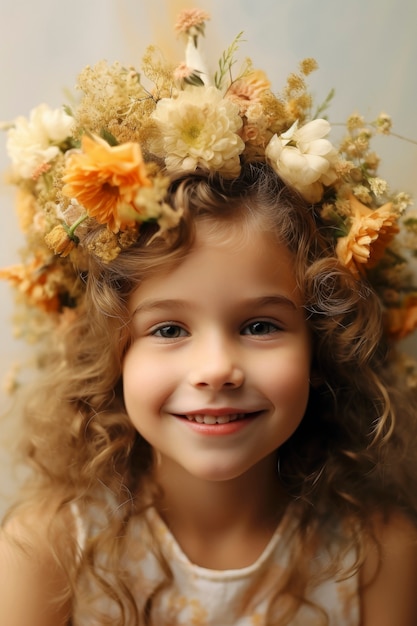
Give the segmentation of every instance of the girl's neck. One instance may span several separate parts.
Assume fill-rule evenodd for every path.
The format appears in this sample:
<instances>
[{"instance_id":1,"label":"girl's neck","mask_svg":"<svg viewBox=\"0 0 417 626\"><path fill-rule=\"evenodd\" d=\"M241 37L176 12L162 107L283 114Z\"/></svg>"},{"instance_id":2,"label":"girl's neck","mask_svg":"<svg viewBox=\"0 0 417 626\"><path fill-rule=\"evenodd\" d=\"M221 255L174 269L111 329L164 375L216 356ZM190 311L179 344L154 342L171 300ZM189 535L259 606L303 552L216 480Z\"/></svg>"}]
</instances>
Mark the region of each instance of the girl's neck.
<instances>
[{"instance_id":1,"label":"girl's neck","mask_svg":"<svg viewBox=\"0 0 417 626\"><path fill-rule=\"evenodd\" d=\"M161 516L190 560L196 564L213 569L233 569L247 566L254 562L266 546L275 530L288 501L278 482L275 457L268 457L254 467L243 476L227 481L202 481L177 467L171 467L169 461L163 463L156 469L156 479L162 489L163 495L158 507Z\"/></svg>"}]
</instances>

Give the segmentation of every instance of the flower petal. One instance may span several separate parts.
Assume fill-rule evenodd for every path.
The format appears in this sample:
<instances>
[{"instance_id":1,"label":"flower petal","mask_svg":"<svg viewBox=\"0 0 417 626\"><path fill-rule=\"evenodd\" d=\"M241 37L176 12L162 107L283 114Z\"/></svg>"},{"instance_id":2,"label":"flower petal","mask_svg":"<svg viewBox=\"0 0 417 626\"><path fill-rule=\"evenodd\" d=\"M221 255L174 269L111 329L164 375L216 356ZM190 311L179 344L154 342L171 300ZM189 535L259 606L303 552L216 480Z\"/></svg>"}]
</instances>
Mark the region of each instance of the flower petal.
<instances>
[{"instance_id":1,"label":"flower petal","mask_svg":"<svg viewBox=\"0 0 417 626\"><path fill-rule=\"evenodd\" d=\"M325 136L330 132L331 128L330 124L327 120L321 119L316 119L307 123L302 126L296 131L294 139L298 142L303 142L308 143L314 141L321 138Z\"/></svg>"}]
</instances>

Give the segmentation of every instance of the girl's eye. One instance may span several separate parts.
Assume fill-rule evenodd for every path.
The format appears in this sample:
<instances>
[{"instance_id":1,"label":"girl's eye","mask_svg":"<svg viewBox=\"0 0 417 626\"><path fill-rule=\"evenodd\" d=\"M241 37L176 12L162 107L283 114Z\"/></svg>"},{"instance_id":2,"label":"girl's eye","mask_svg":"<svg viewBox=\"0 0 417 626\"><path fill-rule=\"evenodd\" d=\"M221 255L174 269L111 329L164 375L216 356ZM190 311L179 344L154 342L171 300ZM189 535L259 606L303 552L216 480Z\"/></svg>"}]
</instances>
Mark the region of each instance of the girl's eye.
<instances>
[{"instance_id":1,"label":"girl's eye","mask_svg":"<svg viewBox=\"0 0 417 626\"><path fill-rule=\"evenodd\" d=\"M175 339L181 337L187 336L188 334L183 328L177 325L173 324L161 326L152 331L152 335L155 336L164 338L169 339Z\"/></svg>"},{"instance_id":2,"label":"girl's eye","mask_svg":"<svg viewBox=\"0 0 417 626\"><path fill-rule=\"evenodd\" d=\"M277 325L271 322L265 321L257 321L247 325L242 331L241 335L249 335L260 336L264 335L271 334L278 331L279 329Z\"/></svg>"}]
</instances>

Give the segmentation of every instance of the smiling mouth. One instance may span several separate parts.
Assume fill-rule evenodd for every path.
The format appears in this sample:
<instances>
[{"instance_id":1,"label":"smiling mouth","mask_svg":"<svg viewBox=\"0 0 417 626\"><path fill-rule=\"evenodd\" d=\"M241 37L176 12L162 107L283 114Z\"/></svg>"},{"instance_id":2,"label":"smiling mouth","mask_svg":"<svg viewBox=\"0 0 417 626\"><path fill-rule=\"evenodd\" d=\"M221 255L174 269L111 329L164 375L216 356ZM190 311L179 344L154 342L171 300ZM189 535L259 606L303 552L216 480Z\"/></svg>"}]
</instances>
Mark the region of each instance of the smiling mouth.
<instances>
[{"instance_id":1,"label":"smiling mouth","mask_svg":"<svg viewBox=\"0 0 417 626\"><path fill-rule=\"evenodd\" d=\"M261 412L258 412L246 413L241 413L222 415L215 416L215 415L200 414L186 415L180 415L179 417L186 419L191 422L194 422L207 425L224 424L253 417Z\"/></svg>"}]
</instances>

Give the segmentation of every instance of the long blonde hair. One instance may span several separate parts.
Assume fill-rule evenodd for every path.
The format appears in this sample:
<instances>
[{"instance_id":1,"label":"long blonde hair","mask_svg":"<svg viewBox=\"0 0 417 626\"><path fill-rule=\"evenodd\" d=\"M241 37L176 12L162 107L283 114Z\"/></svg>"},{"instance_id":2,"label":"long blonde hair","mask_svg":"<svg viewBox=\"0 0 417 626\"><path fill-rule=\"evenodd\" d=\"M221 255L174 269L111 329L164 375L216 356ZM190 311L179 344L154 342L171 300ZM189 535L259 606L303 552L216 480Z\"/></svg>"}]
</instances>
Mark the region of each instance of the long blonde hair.
<instances>
[{"instance_id":1,"label":"long blonde hair","mask_svg":"<svg viewBox=\"0 0 417 626\"><path fill-rule=\"evenodd\" d=\"M49 494L58 494L57 514L50 529L57 557L69 576L68 596L78 597L80 576L94 576L102 592L112 598L119 609L119 619L112 618L112 626L151 624L152 604L156 590L139 616L125 575L114 574L112 586L98 570L98 554L108 554L108 570L116 567L124 548L122 531L133 515L138 515L157 501L158 490L152 481L153 454L147 442L135 431L124 408L121 375L122 362L130 341L128 299L143 279L181 262L193 245L196 221L204 220L221 233L237 223L249 236L254 227L272 233L293 253L296 277L304 298L306 318L314 340L313 376L309 406L300 427L279 450L280 479L297 509L300 521L294 543L293 568L281 592L301 598L308 574L302 553L314 534L339 517L360 558L363 537L371 511L398 505L413 514L417 509L412 493L413 479L402 434L402 422L413 424L410 407L404 403L398 425L393 392L387 386L386 357L379 300L364 280L359 280L337 262L332 241L325 235L318 215L279 180L269 167L258 163L245 165L239 178L232 181L200 172L173 178L169 199L173 207L184 212L180 225L169 240L156 237L152 226L143 225L137 243L107 264L93 260L86 276L86 298L77 320L64 331L51 358L47 372L26 404L24 454L34 469L25 497L34 501ZM70 502L77 501L80 512L96 506L105 521L81 556L65 547L61 529ZM163 584L170 584L170 566L157 554L167 578ZM291 610L286 617L280 624L289 623ZM109 493L114 505L109 513Z\"/></svg>"}]
</instances>

